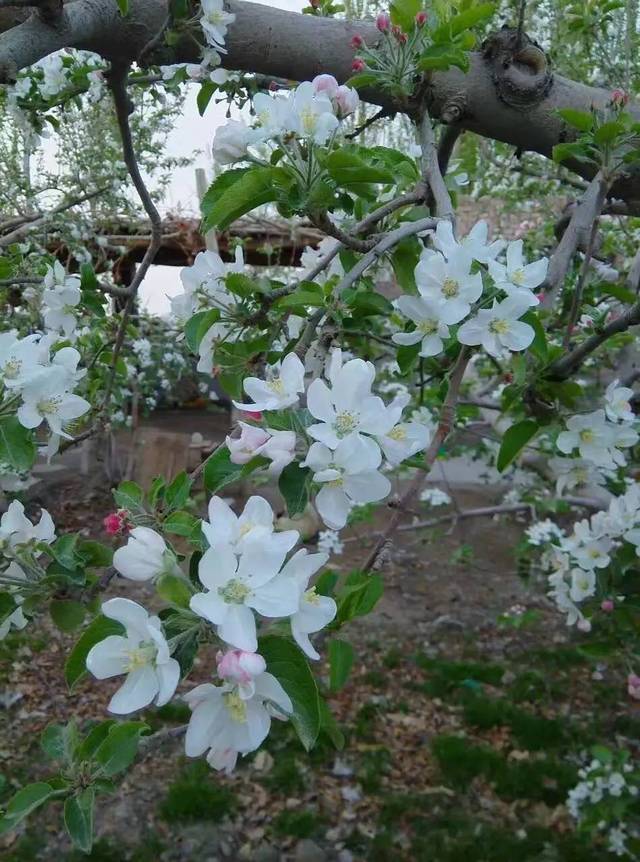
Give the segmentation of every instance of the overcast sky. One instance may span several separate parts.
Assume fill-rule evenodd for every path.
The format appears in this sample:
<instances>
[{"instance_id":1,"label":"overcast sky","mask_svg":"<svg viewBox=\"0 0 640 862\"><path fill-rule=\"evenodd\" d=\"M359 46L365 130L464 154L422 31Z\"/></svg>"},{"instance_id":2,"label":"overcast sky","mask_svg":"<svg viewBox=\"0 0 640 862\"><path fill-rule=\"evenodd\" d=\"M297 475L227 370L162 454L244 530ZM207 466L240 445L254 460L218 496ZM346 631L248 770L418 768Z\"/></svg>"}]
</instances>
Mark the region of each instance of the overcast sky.
<instances>
[{"instance_id":1,"label":"overcast sky","mask_svg":"<svg viewBox=\"0 0 640 862\"><path fill-rule=\"evenodd\" d=\"M188 92L181 121L176 125L167 142L168 152L173 155L185 156L200 150L192 166L176 170L163 207L164 211L175 210L194 214L198 214L198 200L196 190L195 169L202 166L211 176L211 162L210 149L215 129L226 121L226 103L215 105L212 99L203 117L198 114L196 103L199 84L187 87ZM151 313L166 314L169 310L169 296L182 292L179 267L156 266L151 268L140 289L140 293L143 304ZM302 0L273 0L263 5L299 11L308 4Z\"/></svg>"}]
</instances>

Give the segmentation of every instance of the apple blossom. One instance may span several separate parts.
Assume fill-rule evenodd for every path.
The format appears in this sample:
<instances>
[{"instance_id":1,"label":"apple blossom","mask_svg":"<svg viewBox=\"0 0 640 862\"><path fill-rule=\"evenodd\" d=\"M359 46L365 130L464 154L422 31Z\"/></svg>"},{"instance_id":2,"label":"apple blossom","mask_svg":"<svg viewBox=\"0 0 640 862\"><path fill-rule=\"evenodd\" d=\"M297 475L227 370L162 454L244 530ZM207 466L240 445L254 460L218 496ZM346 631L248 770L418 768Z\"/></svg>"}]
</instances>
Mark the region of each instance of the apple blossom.
<instances>
[{"instance_id":1,"label":"apple blossom","mask_svg":"<svg viewBox=\"0 0 640 862\"><path fill-rule=\"evenodd\" d=\"M272 716L285 721L293 712L293 703L273 674L265 672L254 678L254 694L249 698L243 698L237 687L228 683L222 686L206 683L198 686L183 696L192 711L185 739L185 752L188 757L198 757L208 750L207 761L213 768L230 773L235 766L238 754L244 755L257 749L268 735Z\"/></svg>"},{"instance_id":2,"label":"apple blossom","mask_svg":"<svg viewBox=\"0 0 640 862\"><path fill-rule=\"evenodd\" d=\"M0 545L5 542L12 548L34 542L50 544L55 540L55 525L48 511L42 508L40 519L37 524L32 523L26 516L24 512L24 506L19 500L13 500L9 505L6 511L0 519Z\"/></svg>"},{"instance_id":3,"label":"apple blossom","mask_svg":"<svg viewBox=\"0 0 640 862\"><path fill-rule=\"evenodd\" d=\"M497 357L506 349L514 351L522 351L530 345L535 335L534 329L528 324L519 320L529 307L528 299L519 295L513 294L500 302L494 301L491 309L480 309L475 316L462 324L457 333L458 341L463 344L472 346L480 345L492 356Z\"/></svg>"},{"instance_id":4,"label":"apple blossom","mask_svg":"<svg viewBox=\"0 0 640 862\"><path fill-rule=\"evenodd\" d=\"M541 285L547 275L548 259L544 257L529 264L524 263L522 240L515 240L508 244L506 254L506 265L493 260L488 260L489 272L497 287L503 290L508 294L521 293L528 301L530 305L538 305L539 299L532 293L533 289Z\"/></svg>"},{"instance_id":5,"label":"apple blossom","mask_svg":"<svg viewBox=\"0 0 640 862\"><path fill-rule=\"evenodd\" d=\"M208 43L217 51L223 51L228 26L235 21L235 14L229 13L224 10L223 0L201 0L201 7L202 15L200 19L200 23Z\"/></svg>"},{"instance_id":6,"label":"apple blossom","mask_svg":"<svg viewBox=\"0 0 640 862\"><path fill-rule=\"evenodd\" d=\"M396 302L399 311L416 325L412 332L397 332L392 335L392 339L395 343L403 345L411 345L421 343L419 355L423 357L435 356L441 353L444 348L443 339L449 338L449 328L442 320L443 302L437 299L431 300L423 297L403 295Z\"/></svg>"},{"instance_id":7,"label":"apple blossom","mask_svg":"<svg viewBox=\"0 0 640 862\"><path fill-rule=\"evenodd\" d=\"M145 526L138 526L131 530L126 545L116 550L113 557L113 565L122 576L132 581L145 581L156 578L165 573L175 573L178 569L176 560L172 552L168 548L163 538L155 531Z\"/></svg>"},{"instance_id":8,"label":"apple blossom","mask_svg":"<svg viewBox=\"0 0 640 862\"><path fill-rule=\"evenodd\" d=\"M279 410L297 405L299 401L299 394L304 391L304 367L298 356L294 353L288 353L282 361L266 368L266 380L254 377L244 378L243 385L245 392L254 400L255 404L245 404L233 402L238 409L252 412L259 411Z\"/></svg>"},{"instance_id":9,"label":"apple blossom","mask_svg":"<svg viewBox=\"0 0 640 862\"><path fill-rule=\"evenodd\" d=\"M571 454L573 450L577 448L582 458L596 465L609 469L615 469L615 463L611 454L611 449L613 442L612 425L608 424L604 410L600 409L587 414L571 416L566 421L566 430L560 433L556 442L557 449L566 454Z\"/></svg>"},{"instance_id":10,"label":"apple blossom","mask_svg":"<svg viewBox=\"0 0 640 862\"><path fill-rule=\"evenodd\" d=\"M243 121L229 120L226 124L217 128L213 138L212 151L214 160L220 165L226 165L231 164L245 157L250 139L250 129Z\"/></svg>"},{"instance_id":11,"label":"apple blossom","mask_svg":"<svg viewBox=\"0 0 640 862\"><path fill-rule=\"evenodd\" d=\"M433 245L448 259L457 255L461 252L466 252L471 259L487 264L490 260L494 260L507 244L503 240L497 240L488 244L488 226L485 220L478 221L465 237L458 241L454 236L452 223L447 219L438 220L435 232L432 237Z\"/></svg>"},{"instance_id":12,"label":"apple blossom","mask_svg":"<svg viewBox=\"0 0 640 862\"><path fill-rule=\"evenodd\" d=\"M424 450L429 446L431 439L431 431L429 427L414 421L396 423L385 435L377 436L376 439L389 463L393 466L397 466L403 461Z\"/></svg>"},{"instance_id":13,"label":"apple blossom","mask_svg":"<svg viewBox=\"0 0 640 862\"><path fill-rule=\"evenodd\" d=\"M103 615L124 625L126 635L110 635L92 647L86 658L86 668L99 680L127 673L127 678L119 690L112 697L108 707L109 711L115 714L127 714L145 707L154 701L158 707L166 704L174 694L180 677L180 667L177 661L170 657L170 651L162 630L161 622L157 616L150 616L144 608L135 602L125 598L113 598L102 604Z\"/></svg>"},{"instance_id":14,"label":"apple blossom","mask_svg":"<svg viewBox=\"0 0 640 862\"><path fill-rule=\"evenodd\" d=\"M272 95L264 93L257 93L253 99L253 108L260 127L254 130L256 141L263 140L273 137L280 137L284 132L289 130L292 122L291 113L292 109L290 99L281 95Z\"/></svg>"},{"instance_id":15,"label":"apple blossom","mask_svg":"<svg viewBox=\"0 0 640 862\"><path fill-rule=\"evenodd\" d=\"M231 546L238 554L243 551L248 540L256 536L271 536L274 531L274 513L268 501L262 497L254 496L249 498L241 515L237 516L226 502L218 496L212 496L208 508L209 521L202 521L202 531L210 546L215 549L218 545ZM282 531L273 536L275 544L283 547L283 557L295 544L298 538L297 531Z\"/></svg>"},{"instance_id":16,"label":"apple blossom","mask_svg":"<svg viewBox=\"0 0 640 862\"><path fill-rule=\"evenodd\" d=\"M570 491L579 486L594 484L599 485L604 484L604 479L600 470L592 463L582 458L568 458L554 457L549 460L549 466L556 477L556 495L561 496L566 490Z\"/></svg>"},{"instance_id":17,"label":"apple blossom","mask_svg":"<svg viewBox=\"0 0 640 862\"><path fill-rule=\"evenodd\" d=\"M308 435L334 450L344 438L352 435L359 437L363 434L379 435L384 436L393 427L394 419L380 397L371 394L371 387L375 377L375 369L372 363L357 359L349 360L342 366L340 352L335 350L329 362L328 373L332 387L328 387L324 381L317 379L312 382L307 391L307 407L312 416L321 421L307 428Z\"/></svg>"},{"instance_id":18,"label":"apple blossom","mask_svg":"<svg viewBox=\"0 0 640 862\"><path fill-rule=\"evenodd\" d=\"M217 544L206 551L199 563L198 570L199 580L208 591L198 593L191 597L190 606L193 612L213 623L220 638L232 646L253 653L257 648L256 625L253 610L269 618L288 616L297 610L297 586L291 577L281 576L279 572L289 547L277 541L272 534L259 533L244 538L242 554L238 557L230 545ZM298 535L294 530L294 543Z\"/></svg>"},{"instance_id":19,"label":"apple blossom","mask_svg":"<svg viewBox=\"0 0 640 862\"><path fill-rule=\"evenodd\" d=\"M306 247L302 253L300 260L301 266L304 267L304 276L315 270L320 262L340 244L331 237L324 237L316 248ZM316 276L316 280L320 283L324 283L327 279L333 276L337 276L341 278L344 274L344 269L341 263L339 255L335 255L327 267L321 273Z\"/></svg>"},{"instance_id":20,"label":"apple blossom","mask_svg":"<svg viewBox=\"0 0 640 862\"><path fill-rule=\"evenodd\" d=\"M332 133L337 129L339 122L334 113L331 101L322 93L315 94L312 82L306 81L300 84L292 94L288 131L294 132L303 138L310 139L317 144L321 145L325 144Z\"/></svg>"},{"instance_id":21,"label":"apple blossom","mask_svg":"<svg viewBox=\"0 0 640 862\"><path fill-rule=\"evenodd\" d=\"M483 288L481 273L472 273L470 269L471 261L466 251L460 250L451 255L448 260L440 253L431 251L427 254L423 254L415 269L416 284L421 295L426 299L440 301L441 320L447 324L457 323L469 314L472 304L480 298Z\"/></svg>"},{"instance_id":22,"label":"apple blossom","mask_svg":"<svg viewBox=\"0 0 640 862\"><path fill-rule=\"evenodd\" d=\"M334 97L334 103L339 117L344 118L355 112L359 106L360 102L360 98L357 90L346 86L347 85L340 85Z\"/></svg>"},{"instance_id":23,"label":"apple blossom","mask_svg":"<svg viewBox=\"0 0 640 862\"><path fill-rule=\"evenodd\" d=\"M640 700L640 677L634 673L629 673L627 677L627 691L630 697L637 700Z\"/></svg>"},{"instance_id":24,"label":"apple blossom","mask_svg":"<svg viewBox=\"0 0 640 862\"><path fill-rule=\"evenodd\" d=\"M577 603L594 595L596 587L596 576L592 569L587 570L580 568L572 570L571 575L571 584L569 594L572 601Z\"/></svg>"},{"instance_id":25,"label":"apple blossom","mask_svg":"<svg viewBox=\"0 0 640 862\"><path fill-rule=\"evenodd\" d=\"M339 85L334 76L327 74L320 74L312 80L313 91L317 94L323 94L333 101L338 91Z\"/></svg>"},{"instance_id":26,"label":"apple blossom","mask_svg":"<svg viewBox=\"0 0 640 862\"><path fill-rule=\"evenodd\" d=\"M607 387L605 393L605 411L608 418L612 421L633 422L636 417L634 412L631 407L630 402L633 397L634 393L631 388L619 386L619 382L616 378Z\"/></svg>"},{"instance_id":27,"label":"apple blossom","mask_svg":"<svg viewBox=\"0 0 640 862\"><path fill-rule=\"evenodd\" d=\"M240 420L239 425L241 431L240 436L235 438L227 436L225 442L230 454L230 462L237 464L246 464L259 454L259 451L263 444L269 440L270 434L266 431L256 426L245 423Z\"/></svg>"},{"instance_id":28,"label":"apple blossom","mask_svg":"<svg viewBox=\"0 0 640 862\"><path fill-rule=\"evenodd\" d=\"M67 382L61 369L55 369L61 373L38 376L26 384L22 390L23 404L18 408L17 417L22 426L30 429L39 427L43 421L47 422L52 432L68 439L73 439L64 429L74 420L85 414L92 407L85 399L68 391Z\"/></svg>"},{"instance_id":29,"label":"apple blossom","mask_svg":"<svg viewBox=\"0 0 640 862\"><path fill-rule=\"evenodd\" d=\"M17 338L16 329L0 334L0 382L8 388L20 388L43 369L38 360L38 355L34 348L38 341L38 335L31 335L21 339Z\"/></svg>"},{"instance_id":30,"label":"apple blossom","mask_svg":"<svg viewBox=\"0 0 640 862\"><path fill-rule=\"evenodd\" d=\"M258 455L268 458L272 462L268 469L270 476L277 476L281 473L283 469L295 459L296 441L296 435L294 431L280 430L273 431L268 428L270 435L269 439L263 444Z\"/></svg>"},{"instance_id":31,"label":"apple blossom","mask_svg":"<svg viewBox=\"0 0 640 862\"><path fill-rule=\"evenodd\" d=\"M309 641L309 634L319 631L335 618L337 611L336 603L332 598L316 594L315 587L309 587L310 578L327 562L328 554L324 553L309 554L306 549L301 549L289 560L282 571L283 576L292 576L296 581L299 593L299 608L291 617L290 621L292 634L297 644L309 658L318 660L320 656Z\"/></svg>"},{"instance_id":32,"label":"apple blossom","mask_svg":"<svg viewBox=\"0 0 640 862\"><path fill-rule=\"evenodd\" d=\"M368 438L354 433L339 441L334 452L323 443L316 442L312 444L302 465L310 468L313 472L313 481L323 485L314 502L318 512L326 525L332 529L338 530L345 526L349 514L353 506L378 501L387 497L392 487L387 477L378 471L381 461L380 449L374 441Z\"/></svg>"}]
</instances>

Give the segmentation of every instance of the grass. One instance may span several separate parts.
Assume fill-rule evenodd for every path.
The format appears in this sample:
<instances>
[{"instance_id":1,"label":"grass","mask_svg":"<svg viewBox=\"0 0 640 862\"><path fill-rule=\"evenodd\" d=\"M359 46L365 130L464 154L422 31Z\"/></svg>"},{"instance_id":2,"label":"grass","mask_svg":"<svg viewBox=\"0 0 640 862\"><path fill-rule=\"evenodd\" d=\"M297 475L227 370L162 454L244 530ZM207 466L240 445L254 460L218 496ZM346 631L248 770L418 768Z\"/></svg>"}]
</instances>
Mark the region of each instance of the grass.
<instances>
[{"instance_id":1,"label":"grass","mask_svg":"<svg viewBox=\"0 0 640 862\"><path fill-rule=\"evenodd\" d=\"M317 812L311 809L306 809L301 811L289 810L283 810L272 820L272 827L275 834L279 836L288 836L301 839L308 838L317 833L322 824L322 821Z\"/></svg>"},{"instance_id":2,"label":"grass","mask_svg":"<svg viewBox=\"0 0 640 862\"><path fill-rule=\"evenodd\" d=\"M160 806L159 813L164 820L171 823L200 821L219 822L234 811L236 806L236 798L234 792L223 785L219 776L215 775L205 761L197 761L185 767L177 779L169 785L167 794Z\"/></svg>"}]
</instances>

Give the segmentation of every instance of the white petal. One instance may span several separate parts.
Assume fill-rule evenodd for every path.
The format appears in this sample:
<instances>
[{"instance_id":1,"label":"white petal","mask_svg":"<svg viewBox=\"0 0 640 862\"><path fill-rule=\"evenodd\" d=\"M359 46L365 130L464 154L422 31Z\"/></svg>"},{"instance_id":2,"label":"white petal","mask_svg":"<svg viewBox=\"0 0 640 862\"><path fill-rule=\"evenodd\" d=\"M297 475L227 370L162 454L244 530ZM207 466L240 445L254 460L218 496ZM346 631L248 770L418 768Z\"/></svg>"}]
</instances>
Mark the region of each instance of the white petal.
<instances>
[{"instance_id":1,"label":"white petal","mask_svg":"<svg viewBox=\"0 0 640 862\"><path fill-rule=\"evenodd\" d=\"M86 659L86 668L98 679L105 679L125 673L128 663L128 658L124 652L127 645L127 639L121 636L112 635L94 645L89 652Z\"/></svg>"},{"instance_id":2,"label":"white petal","mask_svg":"<svg viewBox=\"0 0 640 862\"><path fill-rule=\"evenodd\" d=\"M227 643L239 649L254 653L257 649L256 625L253 613L249 607L235 604L228 606L228 611L223 623L218 626L218 635Z\"/></svg>"},{"instance_id":3,"label":"white petal","mask_svg":"<svg viewBox=\"0 0 640 862\"><path fill-rule=\"evenodd\" d=\"M114 695L109 703L108 710L115 714L127 714L143 708L151 703L159 690L159 683L155 668L151 665L146 665L129 673L124 683Z\"/></svg>"}]
</instances>

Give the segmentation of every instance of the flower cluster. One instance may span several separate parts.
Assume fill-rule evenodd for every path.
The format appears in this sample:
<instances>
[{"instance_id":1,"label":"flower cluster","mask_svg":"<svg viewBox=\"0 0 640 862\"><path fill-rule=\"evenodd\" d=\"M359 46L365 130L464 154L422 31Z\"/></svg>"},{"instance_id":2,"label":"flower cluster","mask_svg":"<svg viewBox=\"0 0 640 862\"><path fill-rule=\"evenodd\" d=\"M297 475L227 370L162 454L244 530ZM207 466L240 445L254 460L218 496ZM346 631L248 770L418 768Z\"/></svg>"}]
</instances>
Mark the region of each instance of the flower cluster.
<instances>
[{"instance_id":1,"label":"flower cluster","mask_svg":"<svg viewBox=\"0 0 640 862\"><path fill-rule=\"evenodd\" d=\"M90 410L90 403L72 391L86 372L77 370L81 355L75 348L68 346L55 350L58 334L53 332L42 335L35 334L20 338L15 330L0 334L0 393L4 396L3 409L8 410L17 405L17 419L26 429L34 429L46 422L53 435L55 445L60 437L71 437L65 429L75 420Z\"/></svg>"},{"instance_id":2,"label":"flower cluster","mask_svg":"<svg viewBox=\"0 0 640 862\"><path fill-rule=\"evenodd\" d=\"M433 237L434 248L425 248L415 269L418 296L402 296L396 302L397 310L415 326L411 331L394 333L394 343L405 345L420 344L420 356L429 357L437 355L445 349L444 341L450 337L449 327L461 323L475 309L475 314L463 323L457 331L457 340L464 345L481 346L492 356L497 357L507 351L522 351L530 345L534 337L534 329L520 318L539 301L533 291L545 278L548 262L545 257L528 264L524 263L521 240L509 243L506 250L506 263L495 260L505 247L502 241L487 242L488 226L481 220L460 242L455 239L451 222L442 219L438 224ZM483 277L486 271L491 277L495 288L483 299ZM491 301L491 308L481 307Z\"/></svg>"},{"instance_id":3,"label":"flower cluster","mask_svg":"<svg viewBox=\"0 0 640 862\"><path fill-rule=\"evenodd\" d=\"M198 564L198 578L204 590L192 594L188 605L195 616L213 625L217 636L228 650L218 656L217 671L224 684L199 686L185 696L192 713L186 740L186 755L197 756L208 750L208 762L217 769L233 769L238 755L254 751L268 734L271 717L288 718L293 710L291 701L276 679L266 671L265 661L258 653L256 614L266 619L289 618L292 637L311 659L320 658L308 637L326 626L335 616L337 609L334 599L317 594L309 581L328 560L327 553L310 553L304 548L288 556L301 537L296 530L275 532L274 513L266 499L252 496L238 517L222 499L214 496L209 502L208 519L200 524L208 545ZM108 704L110 711L122 715L149 705L166 703L175 693L180 674L179 664L171 655L174 644L167 642L160 620L133 601L117 597L102 604L103 614L123 625L124 635L111 635L93 646L85 661L90 672L100 679L126 674L126 680ZM139 525L131 530L127 543L115 552L112 564L121 575L135 581L152 581L168 576L188 582L180 569L177 558L157 531Z\"/></svg>"},{"instance_id":4,"label":"flower cluster","mask_svg":"<svg viewBox=\"0 0 640 862\"><path fill-rule=\"evenodd\" d=\"M297 139L324 146L337 131L342 119L353 113L359 104L359 97L355 90L339 84L331 75L320 75L312 81L305 81L287 94L257 93L253 100L253 108L257 121L255 127L250 127L243 121L232 120L216 130L212 146L214 158L218 164L227 165L246 158L249 146L259 146L273 140L283 147ZM299 155L293 147L286 151L295 161Z\"/></svg>"},{"instance_id":5,"label":"flower cluster","mask_svg":"<svg viewBox=\"0 0 640 862\"><path fill-rule=\"evenodd\" d=\"M0 554L3 558L0 564L0 587L7 590L12 596L17 607L0 623L0 641L6 636L12 627L22 629L28 623L21 606L24 600L23 594L29 583L32 574L38 576L41 572L38 559L42 553L42 545L50 545L55 539L55 526L49 513L43 509L38 523L34 524L26 517L23 504L14 499L0 519Z\"/></svg>"},{"instance_id":6,"label":"flower cluster","mask_svg":"<svg viewBox=\"0 0 640 862\"><path fill-rule=\"evenodd\" d=\"M543 564L550 570L549 583L551 587L549 594L562 612L567 613L567 625L576 624L587 632L592 626L577 605L600 594L600 600L606 599L607 570L624 544L635 546L636 554L640 556L640 485L634 482L624 495L613 498L607 511L597 512L589 518L576 523L571 534L561 536L554 530L546 530L554 543L544 555Z\"/></svg>"},{"instance_id":7,"label":"flower cluster","mask_svg":"<svg viewBox=\"0 0 640 862\"><path fill-rule=\"evenodd\" d=\"M627 845L629 837L639 838L638 829L625 821L625 815L631 807L635 808L639 791L638 782L638 772L629 761L627 752L612 753L606 749L595 749L598 756L591 760L588 766L579 770L580 782L570 790L567 801L567 808L581 828L604 837L608 850L618 856L636 857Z\"/></svg>"}]
</instances>

